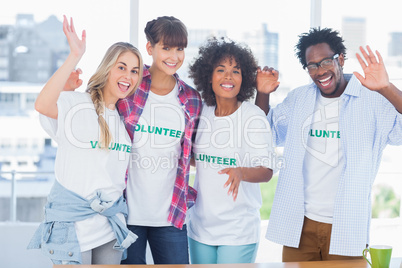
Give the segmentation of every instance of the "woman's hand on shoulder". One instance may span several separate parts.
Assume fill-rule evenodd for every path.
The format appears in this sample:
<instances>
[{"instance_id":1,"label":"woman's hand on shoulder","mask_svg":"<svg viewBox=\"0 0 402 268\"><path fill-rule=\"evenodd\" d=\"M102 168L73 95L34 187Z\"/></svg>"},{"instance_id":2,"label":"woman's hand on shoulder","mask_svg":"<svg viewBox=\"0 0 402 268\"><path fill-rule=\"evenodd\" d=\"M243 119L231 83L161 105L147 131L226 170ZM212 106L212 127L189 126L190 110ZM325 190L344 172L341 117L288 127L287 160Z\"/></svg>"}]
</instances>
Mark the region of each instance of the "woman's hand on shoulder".
<instances>
[{"instance_id":1,"label":"woman's hand on shoulder","mask_svg":"<svg viewBox=\"0 0 402 268\"><path fill-rule=\"evenodd\" d=\"M258 66L257 73L256 81L257 91L260 93L269 94L275 91L279 86L280 82L278 81L279 77L279 72L273 68L271 67L266 66L262 69Z\"/></svg>"},{"instance_id":2,"label":"woman's hand on shoulder","mask_svg":"<svg viewBox=\"0 0 402 268\"><path fill-rule=\"evenodd\" d=\"M71 72L69 77L67 81L64 86L63 91L73 91L82 85L83 81L80 77L79 77L81 73L82 75L82 71L79 67Z\"/></svg>"}]
</instances>

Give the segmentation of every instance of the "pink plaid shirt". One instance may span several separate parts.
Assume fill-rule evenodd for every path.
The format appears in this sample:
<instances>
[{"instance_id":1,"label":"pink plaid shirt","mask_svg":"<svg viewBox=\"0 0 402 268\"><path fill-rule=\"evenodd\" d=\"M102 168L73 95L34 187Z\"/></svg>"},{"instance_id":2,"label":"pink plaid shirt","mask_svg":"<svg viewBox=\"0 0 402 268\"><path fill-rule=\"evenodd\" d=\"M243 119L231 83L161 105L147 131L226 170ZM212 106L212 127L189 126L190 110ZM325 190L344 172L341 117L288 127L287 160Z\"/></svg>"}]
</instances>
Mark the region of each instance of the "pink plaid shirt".
<instances>
[{"instance_id":1,"label":"pink plaid shirt","mask_svg":"<svg viewBox=\"0 0 402 268\"><path fill-rule=\"evenodd\" d=\"M186 217L187 209L194 205L197 194L196 190L188 185L190 165L191 151L193 134L198 122L198 117L201 111L202 103L199 93L180 79L178 75L174 73L178 86L178 97L185 115L185 127L184 136L181 142L182 154L178 162L177 174L168 218L168 222L177 228L182 229ZM144 70L142 82L134 94L118 101L117 106L120 115L124 117L124 122L127 130L132 140L133 140L136 125L140 118L150 91L151 81L151 76L149 70L149 66L144 65Z\"/></svg>"}]
</instances>

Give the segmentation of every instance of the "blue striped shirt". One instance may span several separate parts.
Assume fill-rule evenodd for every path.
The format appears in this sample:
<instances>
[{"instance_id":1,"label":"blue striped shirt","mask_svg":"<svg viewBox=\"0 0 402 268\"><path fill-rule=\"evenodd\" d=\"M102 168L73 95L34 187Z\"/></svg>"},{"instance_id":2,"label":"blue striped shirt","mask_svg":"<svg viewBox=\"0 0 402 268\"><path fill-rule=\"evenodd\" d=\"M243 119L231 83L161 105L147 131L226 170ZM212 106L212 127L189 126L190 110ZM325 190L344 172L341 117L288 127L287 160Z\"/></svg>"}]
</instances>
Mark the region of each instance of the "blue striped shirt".
<instances>
[{"instance_id":1,"label":"blue striped shirt","mask_svg":"<svg viewBox=\"0 0 402 268\"><path fill-rule=\"evenodd\" d=\"M371 213L371 189L380 165L382 153L387 144L396 145L402 145L402 116L388 100L381 95L362 86L355 76L349 75L344 75L348 83L342 97L342 104L340 108L339 129L342 133L341 142L345 160L335 198L331 239L329 253L336 255L359 256L369 242L369 237ZM276 145L284 147L284 159L285 167L280 171L278 183L267 231L266 238L276 243L298 248L304 219L304 190L303 163L306 150L303 144L307 144L308 132L315 106L316 94L320 94L316 85L313 83L291 91L283 102L271 110L267 116L273 131L273 139Z\"/></svg>"}]
</instances>

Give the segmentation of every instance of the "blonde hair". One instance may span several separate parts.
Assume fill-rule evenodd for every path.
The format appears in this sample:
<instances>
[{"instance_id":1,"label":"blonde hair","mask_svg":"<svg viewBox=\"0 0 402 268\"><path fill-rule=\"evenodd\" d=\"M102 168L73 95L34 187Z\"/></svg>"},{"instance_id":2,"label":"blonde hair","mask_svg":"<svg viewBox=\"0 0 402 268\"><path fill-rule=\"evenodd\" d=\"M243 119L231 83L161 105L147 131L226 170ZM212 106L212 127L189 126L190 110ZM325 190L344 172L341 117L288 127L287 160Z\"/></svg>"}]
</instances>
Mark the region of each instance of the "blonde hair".
<instances>
[{"instance_id":1,"label":"blonde hair","mask_svg":"<svg viewBox=\"0 0 402 268\"><path fill-rule=\"evenodd\" d=\"M120 55L126 52L131 52L138 57L139 65L139 78L136 84L133 89L128 95L132 95L138 87L141 82L143 74L143 61L140 53L138 49L129 43L123 42L119 42L112 45L107 51L100 64L95 72L89 80L87 87L86 92L90 93L91 98L94 104L96 112L98 116L98 121L100 128L100 139L99 144L101 149L108 149L110 143L112 138L109 128L104 117L105 104L104 103L103 91L108 80L110 72L112 68L115 64Z\"/></svg>"}]
</instances>

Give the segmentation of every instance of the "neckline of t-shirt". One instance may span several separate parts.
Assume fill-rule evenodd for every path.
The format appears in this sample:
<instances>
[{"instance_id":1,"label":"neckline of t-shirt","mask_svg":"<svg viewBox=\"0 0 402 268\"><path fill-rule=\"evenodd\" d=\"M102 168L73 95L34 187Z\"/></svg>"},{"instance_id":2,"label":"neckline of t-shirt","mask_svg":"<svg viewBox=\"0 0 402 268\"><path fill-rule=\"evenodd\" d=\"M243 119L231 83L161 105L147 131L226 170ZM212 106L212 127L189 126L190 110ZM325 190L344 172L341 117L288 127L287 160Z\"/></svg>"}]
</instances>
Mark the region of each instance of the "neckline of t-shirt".
<instances>
[{"instance_id":1,"label":"neckline of t-shirt","mask_svg":"<svg viewBox=\"0 0 402 268\"><path fill-rule=\"evenodd\" d=\"M116 107L115 109L111 109L107 107L105 107L105 112L115 113L116 111Z\"/></svg>"},{"instance_id":2,"label":"neckline of t-shirt","mask_svg":"<svg viewBox=\"0 0 402 268\"><path fill-rule=\"evenodd\" d=\"M117 110L115 105L115 109L109 109L108 107L104 106L104 113L115 113ZM88 99L92 102L92 100L91 96L89 92L85 92L87 95Z\"/></svg>"},{"instance_id":3,"label":"neckline of t-shirt","mask_svg":"<svg viewBox=\"0 0 402 268\"><path fill-rule=\"evenodd\" d=\"M333 98L327 98L321 95L320 91L317 96L318 98L318 103L319 103L325 106L325 105L329 105L335 102L339 102L341 100L341 96Z\"/></svg>"},{"instance_id":4,"label":"neckline of t-shirt","mask_svg":"<svg viewBox=\"0 0 402 268\"><path fill-rule=\"evenodd\" d=\"M176 82L174 87L168 94L164 95L159 95L155 93L150 90L149 93L149 97L155 98L158 99L175 98L178 94L178 86Z\"/></svg>"},{"instance_id":5,"label":"neckline of t-shirt","mask_svg":"<svg viewBox=\"0 0 402 268\"><path fill-rule=\"evenodd\" d=\"M118 112L116 107L113 111L113 109L110 109L106 107L104 109L104 117L107 118L110 116L114 117L114 116L118 115Z\"/></svg>"},{"instance_id":6,"label":"neckline of t-shirt","mask_svg":"<svg viewBox=\"0 0 402 268\"><path fill-rule=\"evenodd\" d=\"M216 116L215 113L216 105L212 107L212 111L214 118L228 118L235 117L240 110L243 106L245 102L244 100L243 103L242 101L240 105L232 114L225 116Z\"/></svg>"}]
</instances>

